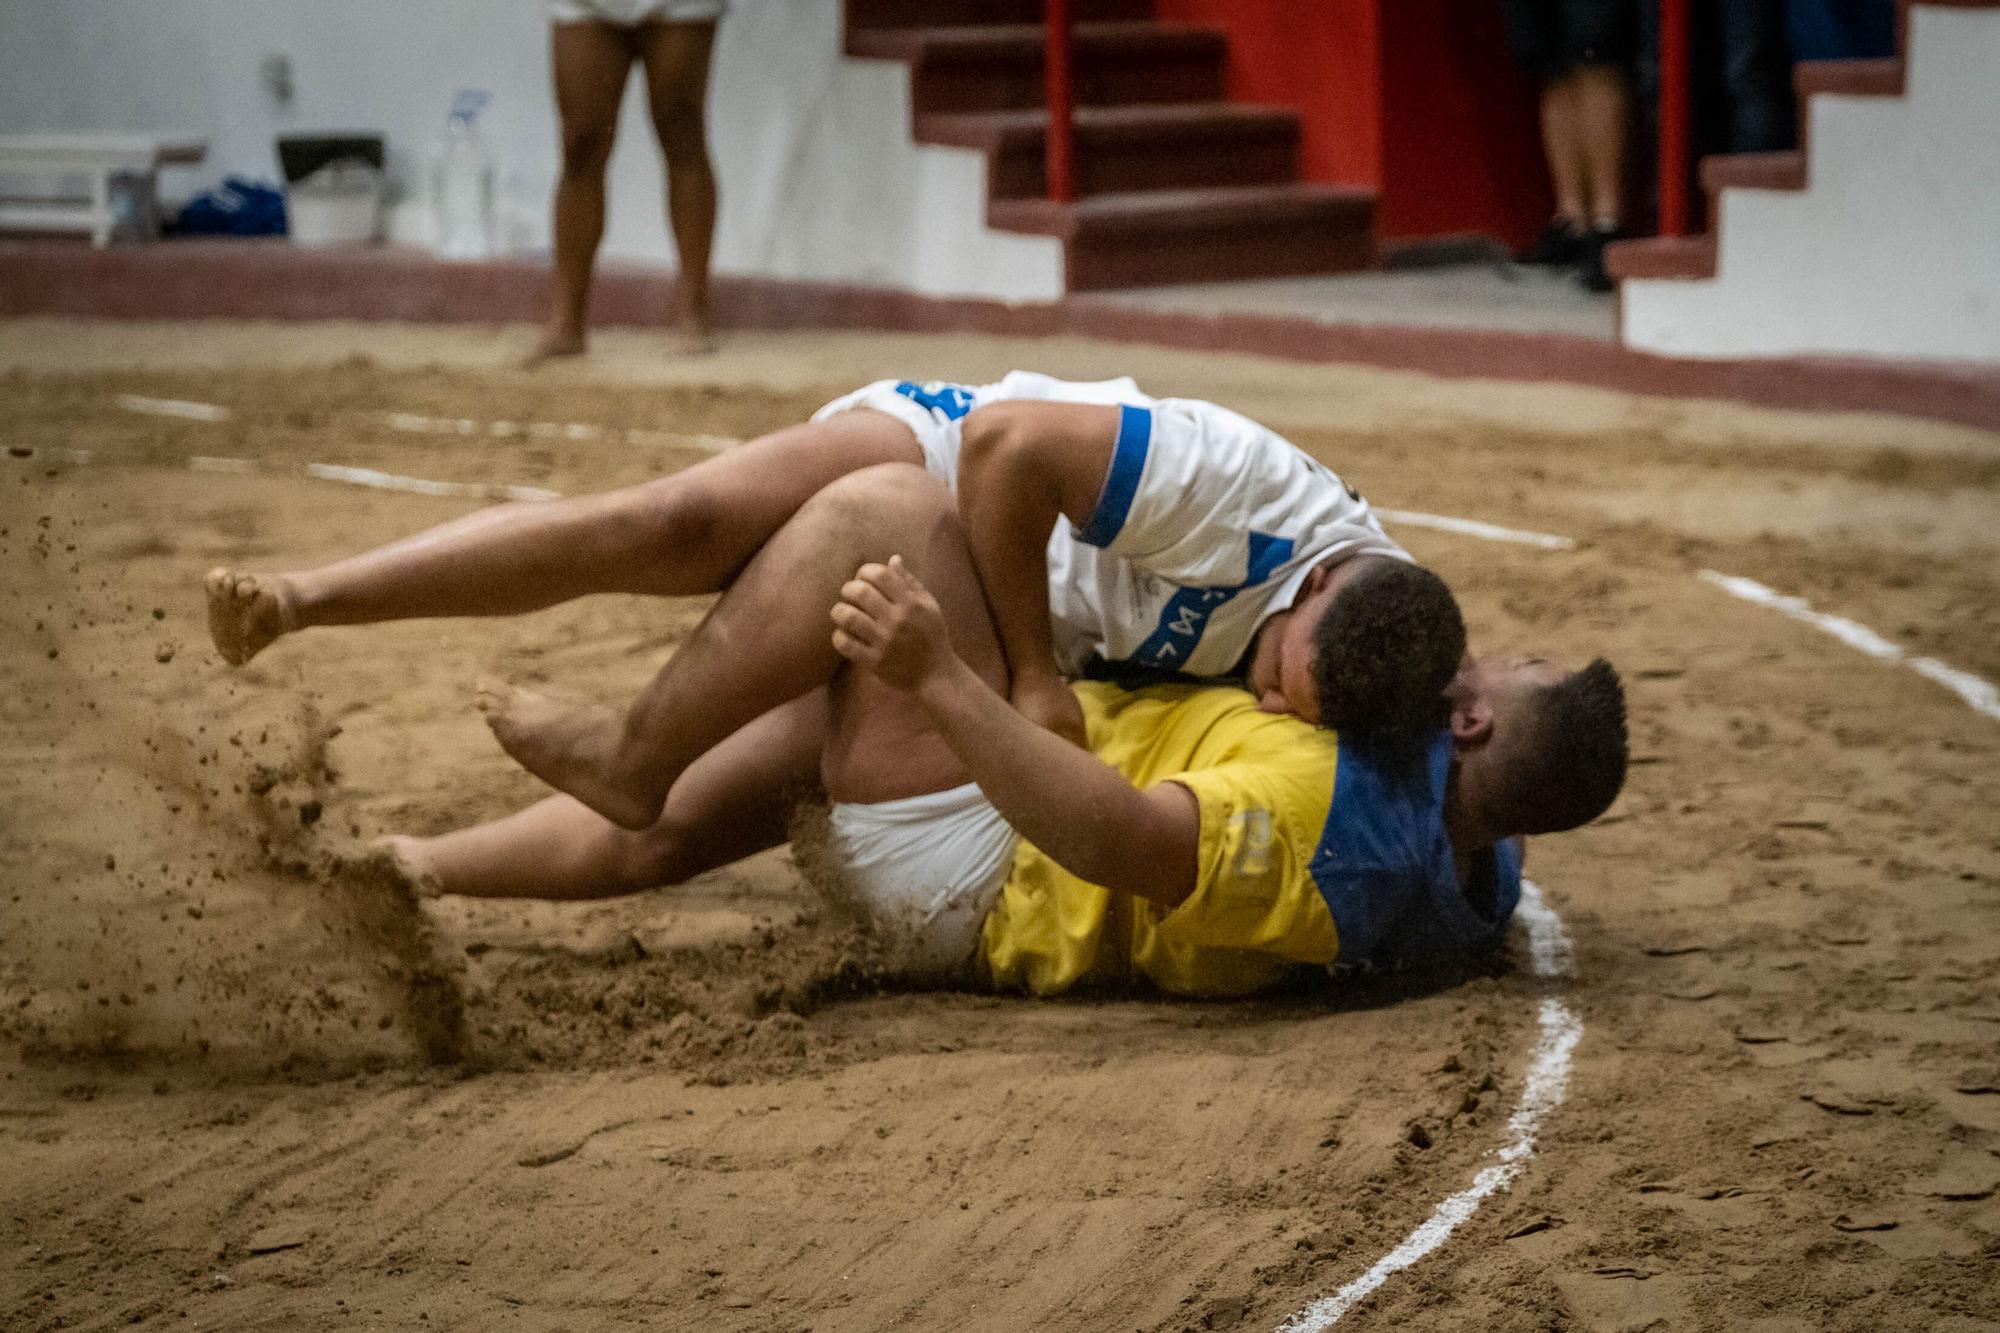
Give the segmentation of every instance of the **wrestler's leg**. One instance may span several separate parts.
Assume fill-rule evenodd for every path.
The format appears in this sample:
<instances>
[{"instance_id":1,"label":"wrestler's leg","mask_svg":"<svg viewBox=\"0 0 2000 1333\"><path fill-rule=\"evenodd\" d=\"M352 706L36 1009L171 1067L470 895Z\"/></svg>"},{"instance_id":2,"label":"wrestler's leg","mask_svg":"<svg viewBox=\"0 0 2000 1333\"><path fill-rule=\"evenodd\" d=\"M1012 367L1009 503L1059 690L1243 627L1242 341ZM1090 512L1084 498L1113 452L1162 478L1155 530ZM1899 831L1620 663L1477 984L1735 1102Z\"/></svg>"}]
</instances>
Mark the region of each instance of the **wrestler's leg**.
<instances>
[{"instance_id":1,"label":"wrestler's leg","mask_svg":"<svg viewBox=\"0 0 2000 1333\"><path fill-rule=\"evenodd\" d=\"M692 764L673 788L660 819L646 830L621 829L567 795L556 795L505 818L429 838L396 837L385 840L406 874L425 892L496 898L586 899L608 897L676 883L787 841L794 802L815 784L828 727L828 696L822 689L787 703L749 724Z\"/></svg>"},{"instance_id":2,"label":"wrestler's leg","mask_svg":"<svg viewBox=\"0 0 2000 1333\"><path fill-rule=\"evenodd\" d=\"M824 488L770 539L628 712L566 703L533 692L494 685L482 687L481 706L503 746L525 767L627 829L651 826L676 780L701 755L769 708L830 682L842 662L831 646L829 615L841 586L862 563L897 554L927 582L938 568L938 596L961 601L962 633L992 636L951 493L919 467L906 465L870 468ZM864 799L876 800L940 790L960 767L940 738L911 729L908 743L878 777L889 788Z\"/></svg>"},{"instance_id":3,"label":"wrestler's leg","mask_svg":"<svg viewBox=\"0 0 2000 1333\"><path fill-rule=\"evenodd\" d=\"M684 595L719 591L806 499L838 477L881 462L921 462L915 435L900 420L872 410L854 410L766 435L667 477L599 495L496 505L356 556L313 569L276 574L246 574L219 568L208 575L209 624L217 649L233 666L245 662L282 634L313 626L361 624L418 617L513 615L592 593Z\"/></svg>"}]
</instances>

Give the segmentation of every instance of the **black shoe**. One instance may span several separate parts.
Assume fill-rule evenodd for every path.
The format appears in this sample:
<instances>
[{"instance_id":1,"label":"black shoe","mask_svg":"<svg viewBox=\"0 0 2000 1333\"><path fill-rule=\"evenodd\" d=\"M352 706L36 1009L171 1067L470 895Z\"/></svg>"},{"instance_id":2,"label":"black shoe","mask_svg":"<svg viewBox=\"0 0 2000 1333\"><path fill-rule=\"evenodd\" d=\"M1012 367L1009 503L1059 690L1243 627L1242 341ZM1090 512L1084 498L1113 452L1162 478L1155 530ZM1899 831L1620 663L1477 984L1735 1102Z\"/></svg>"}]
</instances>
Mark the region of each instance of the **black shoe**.
<instances>
[{"instance_id":1,"label":"black shoe","mask_svg":"<svg viewBox=\"0 0 2000 1333\"><path fill-rule=\"evenodd\" d=\"M1582 257L1588 234L1569 218L1558 217L1553 219L1533 243L1515 255L1516 262L1525 265L1560 267L1574 265Z\"/></svg>"},{"instance_id":2,"label":"black shoe","mask_svg":"<svg viewBox=\"0 0 2000 1333\"><path fill-rule=\"evenodd\" d=\"M1579 280L1584 289L1596 293L1609 293L1616 289L1616 281L1608 272L1605 262L1605 249L1611 243L1624 237L1622 231L1614 226L1598 226L1593 228L1582 238L1579 262Z\"/></svg>"}]
</instances>

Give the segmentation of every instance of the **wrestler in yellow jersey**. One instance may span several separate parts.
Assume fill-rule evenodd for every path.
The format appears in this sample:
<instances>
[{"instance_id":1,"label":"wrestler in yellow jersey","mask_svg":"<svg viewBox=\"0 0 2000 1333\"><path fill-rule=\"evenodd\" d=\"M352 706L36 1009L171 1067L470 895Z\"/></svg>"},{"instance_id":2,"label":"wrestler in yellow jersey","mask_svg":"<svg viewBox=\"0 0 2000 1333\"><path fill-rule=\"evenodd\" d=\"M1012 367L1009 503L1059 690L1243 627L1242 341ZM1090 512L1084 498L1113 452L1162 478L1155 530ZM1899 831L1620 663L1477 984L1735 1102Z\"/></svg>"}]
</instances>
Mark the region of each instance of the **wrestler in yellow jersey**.
<instances>
[{"instance_id":1,"label":"wrestler in yellow jersey","mask_svg":"<svg viewBox=\"0 0 2000 1333\"><path fill-rule=\"evenodd\" d=\"M1172 780L1194 792L1201 810L1197 885L1191 896L1171 910L1079 880L1025 841L1017 849L1009 877L983 925L983 958L994 984L1051 995L1084 981L1144 978L1166 991L1191 996L1238 996L1270 987L1299 964L1329 965L1346 948L1350 957L1370 956L1380 947L1451 945L1499 933L1518 899L1518 860L1510 845L1481 860L1476 904L1460 892L1440 817L1449 744L1443 737L1422 771L1400 778L1384 774L1362 756L1341 754L1335 735L1292 718L1263 712L1247 692L1230 688L1172 685L1127 692L1106 683L1078 684L1093 751L1139 786Z\"/></svg>"}]
</instances>

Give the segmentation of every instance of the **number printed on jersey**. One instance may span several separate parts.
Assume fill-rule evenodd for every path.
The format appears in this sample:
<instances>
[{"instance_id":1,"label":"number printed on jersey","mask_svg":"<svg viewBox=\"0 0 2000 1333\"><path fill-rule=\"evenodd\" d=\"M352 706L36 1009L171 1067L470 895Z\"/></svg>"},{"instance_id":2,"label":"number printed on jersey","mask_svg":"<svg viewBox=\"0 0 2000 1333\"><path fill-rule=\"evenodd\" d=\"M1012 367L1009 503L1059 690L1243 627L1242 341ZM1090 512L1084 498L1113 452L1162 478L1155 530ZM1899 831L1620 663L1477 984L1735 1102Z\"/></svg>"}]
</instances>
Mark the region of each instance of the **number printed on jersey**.
<instances>
[{"instance_id":1,"label":"number printed on jersey","mask_svg":"<svg viewBox=\"0 0 2000 1333\"><path fill-rule=\"evenodd\" d=\"M938 381L921 384L906 380L896 384L896 391L946 421L960 420L971 410L974 400L974 391L966 386Z\"/></svg>"}]
</instances>

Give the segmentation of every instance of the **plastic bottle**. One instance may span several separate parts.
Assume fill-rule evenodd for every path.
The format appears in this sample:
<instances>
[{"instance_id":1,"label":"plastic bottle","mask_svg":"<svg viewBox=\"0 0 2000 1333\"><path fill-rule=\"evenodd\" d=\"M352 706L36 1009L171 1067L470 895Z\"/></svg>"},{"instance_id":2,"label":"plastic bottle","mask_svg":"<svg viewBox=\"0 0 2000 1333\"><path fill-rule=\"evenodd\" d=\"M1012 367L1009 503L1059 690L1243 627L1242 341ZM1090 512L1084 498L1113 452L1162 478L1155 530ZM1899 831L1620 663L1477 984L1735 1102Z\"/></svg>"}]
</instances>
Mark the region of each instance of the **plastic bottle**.
<instances>
[{"instance_id":1,"label":"plastic bottle","mask_svg":"<svg viewBox=\"0 0 2000 1333\"><path fill-rule=\"evenodd\" d=\"M456 95L435 165L434 188L437 227L436 254L445 260L479 260L494 255L493 168L475 124L490 96L482 90L463 90Z\"/></svg>"}]
</instances>

